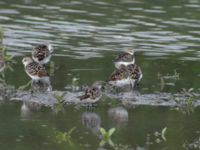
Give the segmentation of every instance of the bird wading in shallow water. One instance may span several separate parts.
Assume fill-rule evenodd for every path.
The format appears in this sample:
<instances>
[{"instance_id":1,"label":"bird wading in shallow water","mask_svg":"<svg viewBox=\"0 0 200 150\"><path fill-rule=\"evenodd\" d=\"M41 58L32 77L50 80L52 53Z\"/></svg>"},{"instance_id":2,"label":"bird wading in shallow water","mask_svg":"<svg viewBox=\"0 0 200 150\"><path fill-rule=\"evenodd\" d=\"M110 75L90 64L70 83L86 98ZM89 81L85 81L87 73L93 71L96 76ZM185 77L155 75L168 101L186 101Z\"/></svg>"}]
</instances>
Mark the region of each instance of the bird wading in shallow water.
<instances>
[{"instance_id":1,"label":"bird wading in shallow water","mask_svg":"<svg viewBox=\"0 0 200 150\"><path fill-rule=\"evenodd\" d=\"M108 83L114 86L121 87L125 86L126 85L130 84L129 75L129 73L126 67L127 66L122 65L119 69L115 70L111 75L108 81Z\"/></svg>"},{"instance_id":2,"label":"bird wading in shallow water","mask_svg":"<svg viewBox=\"0 0 200 150\"><path fill-rule=\"evenodd\" d=\"M33 48L32 55L32 59L36 62L42 64L47 64L50 60L53 52L53 48L50 44L46 45L45 44L41 44Z\"/></svg>"},{"instance_id":3,"label":"bird wading in shallow water","mask_svg":"<svg viewBox=\"0 0 200 150\"><path fill-rule=\"evenodd\" d=\"M139 83L143 77L143 74L141 69L140 66L139 66L135 64L130 64L132 65L128 65L127 67L129 74L129 79L130 77L132 87L134 87L134 86L139 84Z\"/></svg>"},{"instance_id":4,"label":"bird wading in shallow water","mask_svg":"<svg viewBox=\"0 0 200 150\"><path fill-rule=\"evenodd\" d=\"M35 62L29 57L24 57L22 61L22 62L24 65L25 71L29 77L31 77L32 80L37 81L49 79L48 73L43 65L39 64L40 63Z\"/></svg>"},{"instance_id":5,"label":"bird wading in shallow water","mask_svg":"<svg viewBox=\"0 0 200 150\"><path fill-rule=\"evenodd\" d=\"M90 88L86 89L85 93L83 93L85 94L79 97L81 101L81 102L86 103L94 103L100 100L102 96L102 90L101 92L102 87L102 83L100 81L96 81Z\"/></svg>"},{"instance_id":6,"label":"bird wading in shallow water","mask_svg":"<svg viewBox=\"0 0 200 150\"><path fill-rule=\"evenodd\" d=\"M136 63L135 62L134 50L132 49L128 49L130 50L127 50L121 53L115 58L114 63L115 67L118 69L119 69L121 65L127 66L128 65Z\"/></svg>"},{"instance_id":7,"label":"bird wading in shallow water","mask_svg":"<svg viewBox=\"0 0 200 150\"><path fill-rule=\"evenodd\" d=\"M142 72L139 66L135 64L131 64L126 66L122 65L121 65L119 69L115 70L111 75L108 81L109 84L114 85L112 86L122 87L126 85L131 85L131 86L133 89L135 85L139 83L143 76Z\"/></svg>"}]
</instances>

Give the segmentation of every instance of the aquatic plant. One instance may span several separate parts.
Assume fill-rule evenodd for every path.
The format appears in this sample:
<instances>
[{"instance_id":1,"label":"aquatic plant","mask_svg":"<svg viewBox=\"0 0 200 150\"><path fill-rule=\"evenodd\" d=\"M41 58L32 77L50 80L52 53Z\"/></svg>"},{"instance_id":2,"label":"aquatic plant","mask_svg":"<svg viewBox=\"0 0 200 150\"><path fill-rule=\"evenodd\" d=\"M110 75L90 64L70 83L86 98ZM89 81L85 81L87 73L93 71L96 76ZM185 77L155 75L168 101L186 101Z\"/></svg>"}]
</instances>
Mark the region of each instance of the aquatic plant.
<instances>
[{"instance_id":1,"label":"aquatic plant","mask_svg":"<svg viewBox=\"0 0 200 150\"><path fill-rule=\"evenodd\" d=\"M178 71L174 70L174 74L172 75L169 74L165 75L160 74L162 73L158 73L158 76L157 74L159 81L160 79L160 87L161 85L160 90L162 91L166 85L169 86L175 86L175 82L180 79L180 74L176 72Z\"/></svg>"},{"instance_id":2,"label":"aquatic plant","mask_svg":"<svg viewBox=\"0 0 200 150\"><path fill-rule=\"evenodd\" d=\"M15 63L15 61L14 61L12 56L7 53L7 49L3 47L3 30L4 29L0 28L0 51L1 59L0 57L1 61L0 59L1 64L0 81L0 97L1 95L3 99L8 99L12 93L13 94L15 91L15 87L7 84L5 73L6 70L8 69L12 71L13 71L13 67L12 69L11 64Z\"/></svg>"},{"instance_id":3,"label":"aquatic plant","mask_svg":"<svg viewBox=\"0 0 200 150\"><path fill-rule=\"evenodd\" d=\"M154 136L156 137L156 141L155 139L156 143L159 143L163 141L167 141L166 136L167 127L166 127L162 129L161 132L156 131L154 134Z\"/></svg>"},{"instance_id":4,"label":"aquatic plant","mask_svg":"<svg viewBox=\"0 0 200 150\"><path fill-rule=\"evenodd\" d=\"M60 113L58 112L63 112L64 114L64 109L63 104L64 98L66 94L65 92L62 93L58 92L54 92L54 98L55 98L57 102L58 103L54 104L53 109L56 114Z\"/></svg>"},{"instance_id":5,"label":"aquatic plant","mask_svg":"<svg viewBox=\"0 0 200 150\"><path fill-rule=\"evenodd\" d=\"M56 98L57 102L62 103L64 100L64 98L66 94L65 92L59 93L61 92L54 92L54 97Z\"/></svg>"},{"instance_id":6,"label":"aquatic plant","mask_svg":"<svg viewBox=\"0 0 200 150\"><path fill-rule=\"evenodd\" d=\"M101 139L100 146L103 147L107 142L110 146L114 147L114 143L112 142L111 137L115 131L117 129L113 128L112 128L107 131L103 128L100 128L100 132L102 136L102 141Z\"/></svg>"},{"instance_id":7,"label":"aquatic plant","mask_svg":"<svg viewBox=\"0 0 200 150\"><path fill-rule=\"evenodd\" d=\"M16 92L15 89L15 87L11 85L7 84L4 73L2 74L0 74L0 95L4 101L5 100L6 100L10 98L12 94Z\"/></svg>"},{"instance_id":8,"label":"aquatic plant","mask_svg":"<svg viewBox=\"0 0 200 150\"><path fill-rule=\"evenodd\" d=\"M77 91L79 88L78 84L79 86L79 82L80 78L73 77L72 82L72 89L73 91Z\"/></svg>"},{"instance_id":9,"label":"aquatic plant","mask_svg":"<svg viewBox=\"0 0 200 150\"><path fill-rule=\"evenodd\" d=\"M184 114L189 114L193 112L194 112L194 107L195 109L194 103L196 99L194 98L196 97L191 97L184 99L184 100L177 97L176 99L175 97L175 101L177 104L176 110L182 112Z\"/></svg>"},{"instance_id":10,"label":"aquatic plant","mask_svg":"<svg viewBox=\"0 0 200 150\"><path fill-rule=\"evenodd\" d=\"M152 134L147 134L145 146L148 150L148 148L149 146L154 144L158 144L164 142L168 141L167 140L166 136L167 128L168 127L164 127L161 131L156 131Z\"/></svg>"},{"instance_id":11,"label":"aquatic plant","mask_svg":"<svg viewBox=\"0 0 200 150\"><path fill-rule=\"evenodd\" d=\"M149 134L147 134L146 137L145 147L148 149L149 146L153 144L153 142L151 142L151 135Z\"/></svg>"},{"instance_id":12,"label":"aquatic plant","mask_svg":"<svg viewBox=\"0 0 200 150\"><path fill-rule=\"evenodd\" d=\"M4 45L3 44L3 34L4 36L3 32L3 28L0 27L0 46Z\"/></svg>"},{"instance_id":13,"label":"aquatic plant","mask_svg":"<svg viewBox=\"0 0 200 150\"><path fill-rule=\"evenodd\" d=\"M13 56L9 55L7 50L3 45L3 37L4 33L3 35L3 30L4 29L0 28L0 53L2 54L3 60L5 63L6 67L10 69L12 71L13 71L13 67L12 69L11 64L16 63L16 62L13 58Z\"/></svg>"},{"instance_id":14,"label":"aquatic plant","mask_svg":"<svg viewBox=\"0 0 200 150\"><path fill-rule=\"evenodd\" d=\"M67 132L55 131L56 142L59 143L66 143L72 146L73 146L73 144L71 140L71 136L74 131L75 131L76 127L71 128L68 132L67 130Z\"/></svg>"},{"instance_id":15,"label":"aquatic plant","mask_svg":"<svg viewBox=\"0 0 200 150\"><path fill-rule=\"evenodd\" d=\"M188 150L199 150L200 148L200 136L199 136L193 140L191 141L193 142L187 142L189 141L183 142L185 143L181 146L185 149ZM198 131L195 133L199 134L200 132Z\"/></svg>"},{"instance_id":16,"label":"aquatic plant","mask_svg":"<svg viewBox=\"0 0 200 150\"><path fill-rule=\"evenodd\" d=\"M22 91L26 89L30 86L32 81L31 80L25 84L18 87L17 90Z\"/></svg>"},{"instance_id":17,"label":"aquatic plant","mask_svg":"<svg viewBox=\"0 0 200 150\"><path fill-rule=\"evenodd\" d=\"M13 58L13 56L9 55L6 48L2 47L1 50L2 55L3 53L3 58L5 62L7 68L8 68L12 71L13 71L13 67L12 69L11 64L15 64L16 62Z\"/></svg>"},{"instance_id":18,"label":"aquatic plant","mask_svg":"<svg viewBox=\"0 0 200 150\"><path fill-rule=\"evenodd\" d=\"M51 61L49 65L49 71L50 75L54 74L55 70L55 65L54 61Z\"/></svg>"}]
</instances>

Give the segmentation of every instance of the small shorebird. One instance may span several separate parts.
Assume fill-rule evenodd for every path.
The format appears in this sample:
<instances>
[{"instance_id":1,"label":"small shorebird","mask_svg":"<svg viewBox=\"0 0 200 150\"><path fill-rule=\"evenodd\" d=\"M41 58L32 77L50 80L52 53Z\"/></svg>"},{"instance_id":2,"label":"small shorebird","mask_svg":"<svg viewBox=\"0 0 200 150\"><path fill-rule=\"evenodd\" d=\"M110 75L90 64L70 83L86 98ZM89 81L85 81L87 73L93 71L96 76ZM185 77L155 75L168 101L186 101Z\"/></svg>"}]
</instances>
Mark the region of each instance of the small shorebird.
<instances>
[{"instance_id":1,"label":"small shorebird","mask_svg":"<svg viewBox=\"0 0 200 150\"><path fill-rule=\"evenodd\" d=\"M102 96L102 90L101 92L102 84L102 83L98 81L96 81L92 86L85 91L84 95L83 95L79 97L82 102L85 103L94 103L98 101L99 101Z\"/></svg>"},{"instance_id":2,"label":"small shorebird","mask_svg":"<svg viewBox=\"0 0 200 150\"><path fill-rule=\"evenodd\" d=\"M48 79L48 77L49 77L47 72L44 66L38 63L33 61L30 57L24 57L22 61L22 64L23 62L25 68L25 72L26 72L28 76L32 78L32 80L37 81Z\"/></svg>"},{"instance_id":3,"label":"small shorebird","mask_svg":"<svg viewBox=\"0 0 200 150\"><path fill-rule=\"evenodd\" d=\"M38 63L43 64L47 64L50 60L53 52L53 48L50 44L46 45L45 44L41 44L33 48L32 57L33 60Z\"/></svg>"},{"instance_id":4,"label":"small shorebird","mask_svg":"<svg viewBox=\"0 0 200 150\"><path fill-rule=\"evenodd\" d=\"M134 50L133 49L129 49L121 53L115 58L114 63L116 68L119 69L121 65L127 66L128 65L136 63L135 62Z\"/></svg>"},{"instance_id":5,"label":"small shorebird","mask_svg":"<svg viewBox=\"0 0 200 150\"><path fill-rule=\"evenodd\" d=\"M135 64L131 64L127 66L123 66L125 65L120 66L120 68L116 70L112 73L108 82L110 84L118 87L122 87L126 85L131 85L133 89L135 85L139 83L143 76L142 72L139 66Z\"/></svg>"},{"instance_id":6,"label":"small shorebird","mask_svg":"<svg viewBox=\"0 0 200 150\"><path fill-rule=\"evenodd\" d=\"M111 75L108 81L109 84L119 87L122 87L126 85L130 84L129 73L126 67L127 66L122 65L121 67L120 65L120 68L114 71Z\"/></svg>"},{"instance_id":7,"label":"small shorebird","mask_svg":"<svg viewBox=\"0 0 200 150\"><path fill-rule=\"evenodd\" d=\"M140 66L139 66L135 64L130 64L132 65L128 65L127 68L129 72L129 76L131 80L132 87L135 87L133 86L139 84L139 83L143 77L143 74L141 69Z\"/></svg>"}]
</instances>

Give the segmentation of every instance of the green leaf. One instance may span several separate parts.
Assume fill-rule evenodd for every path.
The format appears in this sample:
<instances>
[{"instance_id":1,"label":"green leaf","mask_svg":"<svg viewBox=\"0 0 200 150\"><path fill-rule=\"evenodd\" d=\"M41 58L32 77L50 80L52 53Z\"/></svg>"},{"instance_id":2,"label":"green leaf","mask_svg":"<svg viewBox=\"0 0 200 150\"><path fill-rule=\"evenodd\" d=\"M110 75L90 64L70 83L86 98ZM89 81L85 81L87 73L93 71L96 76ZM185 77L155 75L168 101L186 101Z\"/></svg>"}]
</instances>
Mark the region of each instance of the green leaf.
<instances>
[{"instance_id":1,"label":"green leaf","mask_svg":"<svg viewBox=\"0 0 200 150\"><path fill-rule=\"evenodd\" d=\"M188 89L188 92L192 92L194 89L195 88L192 88Z\"/></svg>"},{"instance_id":2,"label":"green leaf","mask_svg":"<svg viewBox=\"0 0 200 150\"><path fill-rule=\"evenodd\" d=\"M31 82L30 80L27 84L23 85L18 87L18 90L23 90L30 86Z\"/></svg>"},{"instance_id":3,"label":"green leaf","mask_svg":"<svg viewBox=\"0 0 200 150\"><path fill-rule=\"evenodd\" d=\"M165 135L166 135L167 127L166 127L164 128L163 128L161 132L161 136L164 141L167 141Z\"/></svg>"},{"instance_id":4,"label":"green leaf","mask_svg":"<svg viewBox=\"0 0 200 150\"><path fill-rule=\"evenodd\" d=\"M102 135L105 135L106 134L106 130L104 128L100 128L100 131Z\"/></svg>"},{"instance_id":5,"label":"green leaf","mask_svg":"<svg viewBox=\"0 0 200 150\"><path fill-rule=\"evenodd\" d=\"M108 132L109 136L110 136L114 133L116 129L115 128L111 128Z\"/></svg>"},{"instance_id":6,"label":"green leaf","mask_svg":"<svg viewBox=\"0 0 200 150\"><path fill-rule=\"evenodd\" d=\"M103 140L102 140L99 145L101 146L99 147L102 147L107 143Z\"/></svg>"},{"instance_id":7,"label":"green leaf","mask_svg":"<svg viewBox=\"0 0 200 150\"><path fill-rule=\"evenodd\" d=\"M11 71L13 72L15 70L9 65L7 65L7 68Z\"/></svg>"},{"instance_id":8,"label":"green leaf","mask_svg":"<svg viewBox=\"0 0 200 150\"><path fill-rule=\"evenodd\" d=\"M72 133L76 128L77 127L75 127L71 128L68 132L68 135L71 135Z\"/></svg>"},{"instance_id":9,"label":"green leaf","mask_svg":"<svg viewBox=\"0 0 200 150\"><path fill-rule=\"evenodd\" d=\"M109 139L108 144L113 147L115 146L111 139Z\"/></svg>"}]
</instances>

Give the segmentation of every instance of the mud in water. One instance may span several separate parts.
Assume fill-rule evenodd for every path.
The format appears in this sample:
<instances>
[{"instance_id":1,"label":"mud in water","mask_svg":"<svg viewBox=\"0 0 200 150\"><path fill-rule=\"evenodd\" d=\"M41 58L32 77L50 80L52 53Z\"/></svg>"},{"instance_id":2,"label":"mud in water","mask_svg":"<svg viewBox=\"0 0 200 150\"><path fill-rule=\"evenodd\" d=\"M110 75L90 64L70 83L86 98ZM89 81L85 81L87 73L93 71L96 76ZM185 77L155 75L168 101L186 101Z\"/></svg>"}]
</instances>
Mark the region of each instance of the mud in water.
<instances>
[{"instance_id":1,"label":"mud in water","mask_svg":"<svg viewBox=\"0 0 200 150\"><path fill-rule=\"evenodd\" d=\"M109 93L104 92L102 97L96 104L100 103L102 100L104 104L106 104L106 100L110 99L110 100L119 102L126 106L138 106L142 105L149 106L158 106L175 107L187 104L188 103L192 103L192 107L193 105L195 107L200 105L200 95L199 93L191 92L187 92L189 93L182 92L174 94L168 93L159 93L145 94L141 94L137 91L128 91L130 92ZM48 106L52 107L55 104L59 102L57 98L56 100L56 95L63 95L62 102L64 104L81 104L82 102L79 98L83 93L84 95L84 91L72 92L74 91L65 92L67 91L60 91L42 92L32 93L29 91L20 91L16 92L8 93L7 100L12 101L27 101L37 103L41 105ZM5 96L0 96L1 100L4 100Z\"/></svg>"}]
</instances>

